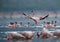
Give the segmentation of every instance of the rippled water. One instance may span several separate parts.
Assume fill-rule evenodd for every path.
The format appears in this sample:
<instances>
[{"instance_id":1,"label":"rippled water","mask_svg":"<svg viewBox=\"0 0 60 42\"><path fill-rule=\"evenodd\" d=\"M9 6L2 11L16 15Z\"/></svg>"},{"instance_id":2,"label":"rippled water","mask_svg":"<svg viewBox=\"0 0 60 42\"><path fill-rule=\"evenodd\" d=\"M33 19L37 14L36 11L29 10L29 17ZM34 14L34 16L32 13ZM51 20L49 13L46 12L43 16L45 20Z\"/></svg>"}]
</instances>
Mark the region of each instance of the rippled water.
<instances>
[{"instance_id":1,"label":"rippled water","mask_svg":"<svg viewBox=\"0 0 60 42\"><path fill-rule=\"evenodd\" d=\"M52 37L54 38L47 39L37 38L36 33L34 33L34 37L30 40L7 40L4 38L5 32L10 31L23 31L27 30L30 31L28 30L33 31L35 32L36 30L37 29L40 31L43 29L39 28L23 28L13 29L9 28L11 29L7 28L0 28L0 41L3 42L38 42L36 41L41 42L48 42L46 41L51 42L60 42L60 40L56 38ZM48 29L51 30L53 29Z\"/></svg>"},{"instance_id":2,"label":"rippled water","mask_svg":"<svg viewBox=\"0 0 60 42\"><path fill-rule=\"evenodd\" d=\"M51 39L47 39L37 38L36 33L34 33L34 38L33 36L32 40L7 40L4 38L5 32L10 31L35 31L33 32L37 31L41 31L43 29L41 28L28 28L24 27L20 28L13 28L13 29L6 27L0 27L0 41L3 42L60 42L60 39L59 39L52 37ZM1 19L0 22L1 25L4 26L11 21L11 20L7 19L5 19L5 20L0 18ZM23 22L23 26L24 25L28 22L25 22L28 20L23 21L25 19L18 20L20 19L12 19L13 22L14 20L14 22L17 21L17 22L22 21ZM50 18L49 20L53 20L53 19L57 21L57 25L60 25L59 21L60 23L60 19L58 17L57 19L53 18L54 19ZM60 29L60 28L55 28L57 29L52 28L48 29L52 31L53 30ZM34 24L34 22L30 20L29 20L31 24L30 25ZM43 23L43 21L42 21L37 24L38 25L39 25ZM2 22L2 20L3 20L3 21ZM46 20L45 19L45 21L46 21Z\"/></svg>"}]
</instances>

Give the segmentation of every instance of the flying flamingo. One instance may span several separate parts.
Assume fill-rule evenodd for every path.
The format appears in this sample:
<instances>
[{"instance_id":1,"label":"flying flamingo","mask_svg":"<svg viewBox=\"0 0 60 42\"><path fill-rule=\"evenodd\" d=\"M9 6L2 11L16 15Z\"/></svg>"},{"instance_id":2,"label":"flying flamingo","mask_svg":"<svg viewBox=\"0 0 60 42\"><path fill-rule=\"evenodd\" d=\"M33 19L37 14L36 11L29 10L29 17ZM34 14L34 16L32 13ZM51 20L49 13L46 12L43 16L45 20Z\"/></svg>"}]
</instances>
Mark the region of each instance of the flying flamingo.
<instances>
[{"instance_id":1,"label":"flying flamingo","mask_svg":"<svg viewBox=\"0 0 60 42\"><path fill-rule=\"evenodd\" d=\"M37 23L39 20L43 20L49 16L49 14L46 15L46 16L34 17L36 16L29 16L24 13L23 14L23 15L31 19L37 24ZM34 15L34 13L32 14Z\"/></svg>"}]
</instances>

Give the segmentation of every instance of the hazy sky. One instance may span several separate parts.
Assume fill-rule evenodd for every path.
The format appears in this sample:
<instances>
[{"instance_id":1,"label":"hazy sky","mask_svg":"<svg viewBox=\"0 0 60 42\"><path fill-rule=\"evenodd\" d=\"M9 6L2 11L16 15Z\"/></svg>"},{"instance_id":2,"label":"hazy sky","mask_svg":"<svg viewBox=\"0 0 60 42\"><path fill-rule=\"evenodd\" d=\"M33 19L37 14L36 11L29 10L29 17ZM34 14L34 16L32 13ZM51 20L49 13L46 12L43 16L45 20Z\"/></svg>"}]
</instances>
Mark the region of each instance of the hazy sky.
<instances>
[{"instance_id":1,"label":"hazy sky","mask_svg":"<svg viewBox=\"0 0 60 42\"><path fill-rule=\"evenodd\" d=\"M33 10L31 9L38 10L56 10L54 11L59 10L60 10L60 0L0 0L0 11L15 11L20 10L20 11L24 10L22 11L27 10Z\"/></svg>"},{"instance_id":2,"label":"hazy sky","mask_svg":"<svg viewBox=\"0 0 60 42\"><path fill-rule=\"evenodd\" d=\"M38 17L43 16L47 16L45 15L49 14L49 16L54 17L57 15L59 18L60 16L60 11L55 11L57 12L51 11L34 11L34 12L34 16ZM24 17L23 13L22 15L23 12L18 11L20 12L15 11L13 12L0 12L0 16L5 17L3 16L7 16L20 17ZM29 16L31 16L33 13L33 12L29 11L24 11L25 14Z\"/></svg>"}]
</instances>

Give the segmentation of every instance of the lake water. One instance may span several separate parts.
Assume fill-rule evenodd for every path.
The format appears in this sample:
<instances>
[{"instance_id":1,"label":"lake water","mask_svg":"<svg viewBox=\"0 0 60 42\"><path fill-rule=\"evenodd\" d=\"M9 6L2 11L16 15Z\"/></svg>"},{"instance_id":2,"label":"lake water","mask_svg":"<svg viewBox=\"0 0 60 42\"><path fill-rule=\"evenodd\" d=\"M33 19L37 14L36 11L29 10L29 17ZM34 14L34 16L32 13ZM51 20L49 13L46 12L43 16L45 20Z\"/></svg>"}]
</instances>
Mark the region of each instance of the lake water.
<instances>
[{"instance_id":1,"label":"lake water","mask_svg":"<svg viewBox=\"0 0 60 42\"><path fill-rule=\"evenodd\" d=\"M7 40L4 38L5 32L10 31L39 31L43 30L39 27L40 28L36 27L38 28L29 28L31 27L27 28L26 27L16 28L12 28L4 27L5 26L11 21L16 22L17 20L18 24L21 20L23 23L23 25L27 24L28 20L27 22L28 19L22 18L24 19L18 18L14 18L11 20L7 18L3 19L5 18L0 18L0 25L3 26L3 27L0 27L0 42L60 42L60 39L55 38L53 37L50 39L46 39L38 38L36 37L36 33L34 33L34 38L33 36L32 40ZM57 21L57 25L60 25L60 18L59 20L60 17L57 18L51 17L47 19L41 21L34 25L37 26L38 26L44 22L44 21L48 21L55 20ZM30 23L30 25L34 24L34 22L33 21L29 19ZM51 28L48 30L55 30L60 28L53 29L55 28Z\"/></svg>"}]
</instances>

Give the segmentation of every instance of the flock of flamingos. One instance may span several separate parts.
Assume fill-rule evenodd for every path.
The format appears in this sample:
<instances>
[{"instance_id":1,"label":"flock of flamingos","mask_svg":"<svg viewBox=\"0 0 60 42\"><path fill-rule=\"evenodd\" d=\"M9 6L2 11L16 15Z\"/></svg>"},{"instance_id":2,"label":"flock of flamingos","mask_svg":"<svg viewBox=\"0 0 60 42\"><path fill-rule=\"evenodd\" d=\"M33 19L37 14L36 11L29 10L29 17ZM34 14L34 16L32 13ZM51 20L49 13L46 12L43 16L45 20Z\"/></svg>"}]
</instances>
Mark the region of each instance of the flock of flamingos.
<instances>
[{"instance_id":1,"label":"flock of flamingos","mask_svg":"<svg viewBox=\"0 0 60 42\"><path fill-rule=\"evenodd\" d=\"M6 32L5 38L7 38L7 40L11 40L14 39L12 40L16 39L14 40L25 39L32 39L33 38L33 34L36 33L36 35L39 39L40 37L45 39L53 37L55 37L59 38L60 36L60 30L58 29L54 31L49 31L48 28L50 27L54 27L55 29L56 25L56 21L52 21L52 23L48 22L45 24L45 21L43 25L42 23L42 29L43 27L42 31L38 31L34 32L32 31L28 31L16 32ZM43 20L49 17L49 14L48 14L45 16L41 16L39 17L33 16L34 14L30 16L24 13L22 14L27 17L28 17L28 18L33 20L35 23L36 24L39 22L37 21ZM13 28L17 26L21 27L22 25L22 23L18 24L16 23L18 22L12 23L14 22L11 22L7 25L12 28ZM29 26L29 22L27 26L28 28Z\"/></svg>"}]
</instances>

